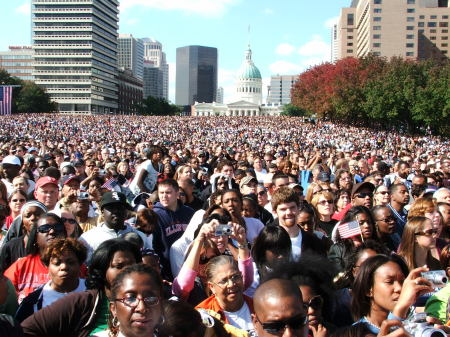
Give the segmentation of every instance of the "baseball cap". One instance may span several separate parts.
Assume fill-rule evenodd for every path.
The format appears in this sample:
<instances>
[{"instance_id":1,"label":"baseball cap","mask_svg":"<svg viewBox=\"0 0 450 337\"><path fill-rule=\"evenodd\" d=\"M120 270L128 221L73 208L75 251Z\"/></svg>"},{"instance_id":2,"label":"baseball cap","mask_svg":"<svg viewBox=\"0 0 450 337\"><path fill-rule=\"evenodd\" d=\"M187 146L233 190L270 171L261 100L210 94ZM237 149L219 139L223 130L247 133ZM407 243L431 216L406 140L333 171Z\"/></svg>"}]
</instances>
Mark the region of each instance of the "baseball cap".
<instances>
[{"instance_id":1,"label":"baseball cap","mask_svg":"<svg viewBox=\"0 0 450 337\"><path fill-rule=\"evenodd\" d=\"M351 195L353 198L353 195L357 193L360 190L364 188L368 188L369 189L373 192L375 190L375 186L372 183L368 182L363 182L356 184L353 186Z\"/></svg>"},{"instance_id":2,"label":"baseball cap","mask_svg":"<svg viewBox=\"0 0 450 337\"><path fill-rule=\"evenodd\" d=\"M16 156L12 155L8 155L2 160L2 164L8 164L13 165L22 166L20 159Z\"/></svg>"},{"instance_id":3,"label":"baseball cap","mask_svg":"<svg viewBox=\"0 0 450 337\"><path fill-rule=\"evenodd\" d=\"M67 185L69 183L74 180L78 180L76 181L81 182L81 178L79 176L71 174L68 175L61 178L61 186Z\"/></svg>"},{"instance_id":4,"label":"baseball cap","mask_svg":"<svg viewBox=\"0 0 450 337\"><path fill-rule=\"evenodd\" d=\"M54 178L49 176L45 176L38 179L35 185L35 190L37 190L39 188L44 186L45 185L50 184L54 185L58 187L58 183L57 179Z\"/></svg>"},{"instance_id":5,"label":"baseball cap","mask_svg":"<svg viewBox=\"0 0 450 337\"><path fill-rule=\"evenodd\" d=\"M330 175L326 172L323 171L319 173L317 179L323 182L329 182L330 180Z\"/></svg>"},{"instance_id":6,"label":"baseball cap","mask_svg":"<svg viewBox=\"0 0 450 337\"><path fill-rule=\"evenodd\" d=\"M111 191L109 192L104 193L100 201L101 209L102 209L106 206L112 204L121 204L131 211L132 208L130 204L129 205L124 194L120 192L115 191Z\"/></svg>"},{"instance_id":7,"label":"baseball cap","mask_svg":"<svg viewBox=\"0 0 450 337\"><path fill-rule=\"evenodd\" d=\"M80 158L80 159L75 160L73 163L74 166L77 167L83 166L85 164L84 160Z\"/></svg>"},{"instance_id":8,"label":"baseball cap","mask_svg":"<svg viewBox=\"0 0 450 337\"><path fill-rule=\"evenodd\" d=\"M248 185L251 181L255 181L253 182L258 183L257 179L255 177L251 176L245 176L245 177L241 179L239 186L241 189L244 185Z\"/></svg>"}]
</instances>

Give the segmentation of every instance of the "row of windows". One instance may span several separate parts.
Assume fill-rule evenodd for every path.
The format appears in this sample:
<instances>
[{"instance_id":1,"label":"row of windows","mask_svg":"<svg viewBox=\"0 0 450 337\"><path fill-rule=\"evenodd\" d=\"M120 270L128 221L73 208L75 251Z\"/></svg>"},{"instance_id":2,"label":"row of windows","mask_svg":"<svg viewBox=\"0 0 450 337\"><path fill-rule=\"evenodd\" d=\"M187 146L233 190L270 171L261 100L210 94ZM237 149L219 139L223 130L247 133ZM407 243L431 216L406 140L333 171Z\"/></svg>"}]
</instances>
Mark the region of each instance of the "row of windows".
<instances>
[{"instance_id":1,"label":"row of windows","mask_svg":"<svg viewBox=\"0 0 450 337\"><path fill-rule=\"evenodd\" d=\"M6 67L4 66L17 67L30 67L32 65L31 62L0 62L0 65Z\"/></svg>"},{"instance_id":2,"label":"row of windows","mask_svg":"<svg viewBox=\"0 0 450 337\"><path fill-rule=\"evenodd\" d=\"M30 55L0 55L0 60L3 59L11 60L16 59L32 60L32 56Z\"/></svg>"},{"instance_id":3,"label":"row of windows","mask_svg":"<svg viewBox=\"0 0 450 337\"><path fill-rule=\"evenodd\" d=\"M414 43L406 43L406 48L414 48ZM373 43L373 47L375 48L379 48L381 47L381 43ZM441 43L441 47L448 47L448 43ZM436 40L432 38L431 38L431 40ZM349 50L346 51L349 52Z\"/></svg>"},{"instance_id":4,"label":"row of windows","mask_svg":"<svg viewBox=\"0 0 450 337\"><path fill-rule=\"evenodd\" d=\"M250 87L251 88L245 87L243 88L237 88L237 92L243 92L248 93L246 92L255 93L261 93L261 89L260 88L256 88Z\"/></svg>"}]
</instances>

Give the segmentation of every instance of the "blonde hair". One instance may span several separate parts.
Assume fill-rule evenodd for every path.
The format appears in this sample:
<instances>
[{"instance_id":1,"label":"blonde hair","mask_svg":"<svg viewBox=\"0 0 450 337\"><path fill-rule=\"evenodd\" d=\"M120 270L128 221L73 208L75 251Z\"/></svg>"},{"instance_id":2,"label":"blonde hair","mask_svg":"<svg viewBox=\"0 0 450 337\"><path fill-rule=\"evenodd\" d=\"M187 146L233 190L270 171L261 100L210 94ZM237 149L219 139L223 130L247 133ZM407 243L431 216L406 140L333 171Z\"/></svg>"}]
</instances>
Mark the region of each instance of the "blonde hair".
<instances>
[{"instance_id":1,"label":"blonde hair","mask_svg":"<svg viewBox=\"0 0 450 337\"><path fill-rule=\"evenodd\" d=\"M433 200L428 198L424 198L422 197L417 199L416 199L412 205L408 213L408 219L412 218L413 217L421 217L425 216L425 213L432 213L437 207Z\"/></svg>"},{"instance_id":2,"label":"blonde hair","mask_svg":"<svg viewBox=\"0 0 450 337\"><path fill-rule=\"evenodd\" d=\"M177 180L181 177L179 177L181 174L183 170L187 169L191 170L192 173L192 169L191 166L187 165L182 165L178 167L176 171L173 179L176 180Z\"/></svg>"},{"instance_id":3,"label":"blonde hair","mask_svg":"<svg viewBox=\"0 0 450 337\"><path fill-rule=\"evenodd\" d=\"M325 197L328 200L334 200L334 194L328 191L320 191L313 195L311 202L310 202L313 207L317 209L317 205L321 196Z\"/></svg>"},{"instance_id":4,"label":"blonde hair","mask_svg":"<svg viewBox=\"0 0 450 337\"><path fill-rule=\"evenodd\" d=\"M431 220L425 217L421 216L416 216L414 217L408 218L406 225L405 225L401 241L398 251L398 255L403 257L410 270L417 268L415 261L415 257L416 233L422 232L427 221L431 222Z\"/></svg>"}]
</instances>

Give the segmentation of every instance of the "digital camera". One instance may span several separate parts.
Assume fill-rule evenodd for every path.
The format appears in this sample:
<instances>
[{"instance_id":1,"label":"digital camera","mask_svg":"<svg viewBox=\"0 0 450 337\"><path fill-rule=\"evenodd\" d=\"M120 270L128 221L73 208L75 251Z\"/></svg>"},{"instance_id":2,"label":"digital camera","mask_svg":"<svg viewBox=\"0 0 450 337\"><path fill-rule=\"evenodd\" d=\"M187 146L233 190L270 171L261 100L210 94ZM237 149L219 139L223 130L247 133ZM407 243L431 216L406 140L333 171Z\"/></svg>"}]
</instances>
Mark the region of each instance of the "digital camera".
<instances>
[{"instance_id":1,"label":"digital camera","mask_svg":"<svg viewBox=\"0 0 450 337\"><path fill-rule=\"evenodd\" d=\"M431 283L434 288L441 288L445 286L447 284L448 280L446 273L444 270L436 270L434 271L423 272L422 271L421 276L426 279Z\"/></svg>"},{"instance_id":2,"label":"digital camera","mask_svg":"<svg viewBox=\"0 0 450 337\"><path fill-rule=\"evenodd\" d=\"M405 330L414 337L446 337L447 335L443 330L435 328L426 321L426 312L421 312L423 313L418 313L409 318L403 322Z\"/></svg>"},{"instance_id":3,"label":"digital camera","mask_svg":"<svg viewBox=\"0 0 450 337\"><path fill-rule=\"evenodd\" d=\"M225 235L228 236L232 235L232 228L230 225L226 224L220 224L216 226L215 231L215 236L221 236Z\"/></svg>"}]
</instances>

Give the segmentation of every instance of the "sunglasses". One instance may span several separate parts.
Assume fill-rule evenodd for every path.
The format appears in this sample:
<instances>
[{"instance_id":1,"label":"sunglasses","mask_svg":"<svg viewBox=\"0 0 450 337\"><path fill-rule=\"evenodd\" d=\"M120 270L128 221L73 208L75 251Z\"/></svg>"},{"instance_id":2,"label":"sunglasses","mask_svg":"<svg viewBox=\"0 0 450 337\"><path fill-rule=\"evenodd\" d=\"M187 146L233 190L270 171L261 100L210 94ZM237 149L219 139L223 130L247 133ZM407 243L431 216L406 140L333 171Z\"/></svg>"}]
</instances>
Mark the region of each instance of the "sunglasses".
<instances>
[{"instance_id":1,"label":"sunglasses","mask_svg":"<svg viewBox=\"0 0 450 337\"><path fill-rule=\"evenodd\" d=\"M368 197L372 198L373 197L373 193L371 192L367 192L363 193L357 193L355 196L358 198L364 198Z\"/></svg>"},{"instance_id":2,"label":"sunglasses","mask_svg":"<svg viewBox=\"0 0 450 337\"><path fill-rule=\"evenodd\" d=\"M329 204L333 204L333 200L322 200L317 203L324 206L328 203Z\"/></svg>"},{"instance_id":3,"label":"sunglasses","mask_svg":"<svg viewBox=\"0 0 450 337\"><path fill-rule=\"evenodd\" d=\"M263 329L268 333L274 335L281 335L288 325L292 330L298 330L304 327L308 322L307 316L303 314L298 315L285 320L266 322L264 323L259 320L256 315L256 320L260 323Z\"/></svg>"},{"instance_id":4,"label":"sunglasses","mask_svg":"<svg viewBox=\"0 0 450 337\"><path fill-rule=\"evenodd\" d=\"M78 223L75 219L71 219L62 217L61 219L63 223L67 223L66 222L73 225L78 225Z\"/></svg>"},{"instance_id":5,"label":"sunglasses","mask_svg":"<svg viewBox=\"0 0 450 337\"><path fill-rule=\"evenodd\" d=\"M380 191L375 193L383 195L389 194L389 192L387 191Z\"/></svg>"},{"instance_id":6,"label":"sunglasses","mask_svg":"<svg viewBox=\"0 0 450 337\"><path fill-rule=\"evenodd\" d=\"M311 308L315 310L322 308L323 302L323 300L321 296L320 295L316 295L310 299L308 303L305 303L305 307L306 309L310 307Z\"/></svg>"},{"instance_id":7,"label":"sunglasses","mask_svg":"<svg viewBox=\"0 0 450 337\"><path fill-rule=\"evenodd\" d=\"M13 199L10 201L15 202L24 202L27 200L25 199Z\"/></svg>"},{"instance_id":8,"label":"sunglasses","mask_svg":"<svg viewBox=\"0 0 450 337\"><path fill-rule=\"evenodd\" d=\"M424 231L415 233L416 236L420 235L427 236L432 236L438 233L438 230L436 229L431 229Z\"/></svg>"},{"instance_id":9,"label":"sunglasses","mask_svg":"<svg viewBox=\"0 0 450 337\"><path fill-rule=\"evenodd\" d=\"M52 230L60 233L65 231L65 229L64 225L60 224L55 224L57 225L51 224L45 224L38 227L37 226L37 231L44 234L49 232Z\"/></svg>"},{"instance_id":10,"label":"sunglasses","mask_svg":"<svg viewBox=\"0 0 450 337\"><path fill-rule=\"evenodd\" d=\"M260 196L262 196L266 194L268 192L265 190L261 190L263 191L259 191L257 194Z\"/></svg>"}]
</instances>

